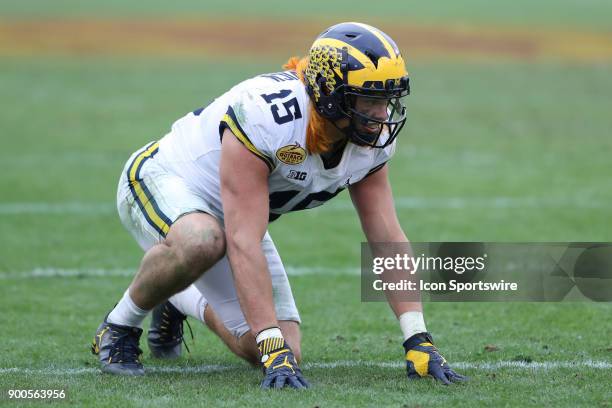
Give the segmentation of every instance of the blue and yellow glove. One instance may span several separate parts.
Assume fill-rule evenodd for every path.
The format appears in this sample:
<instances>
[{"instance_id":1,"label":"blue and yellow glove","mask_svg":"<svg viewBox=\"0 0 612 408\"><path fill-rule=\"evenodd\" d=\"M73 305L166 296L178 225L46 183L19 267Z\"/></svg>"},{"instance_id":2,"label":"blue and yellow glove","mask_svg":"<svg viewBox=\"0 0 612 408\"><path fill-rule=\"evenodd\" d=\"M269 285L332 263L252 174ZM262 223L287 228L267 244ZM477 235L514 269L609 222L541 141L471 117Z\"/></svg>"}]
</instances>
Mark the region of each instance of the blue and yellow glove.
<instances>
[{"instance_id":1,"label":"blue and yellow glove","mask_svg":"<svg viewBox=\"0 0 612 408\"><path fill-rule=\"evenodd\" d=\"M303 376L301 371L298 366L293 353L282 337L273 337L264 340L258 343L264 374L264 379L261 384L261 388L266 389L272 388L279 389L286 387L301 389L310 387L308 383Z\"/></svg>"},{"instance_id":2,"label":"blue and yellow glove","mask_svg":"<svg viewBox=\"0 0 612 408\"><path fill-rule=\"evenodd\" d=\"M456 373L451 369L445 359L439 353L437 349L433 344L433 339L429 333L419 333L406 340L403 345L406 352L407 370L408 378L413 379L430 376L440 381L445 385L449 385L454 382L467 381L467 377Z\"/></svg>"}]
</instances>

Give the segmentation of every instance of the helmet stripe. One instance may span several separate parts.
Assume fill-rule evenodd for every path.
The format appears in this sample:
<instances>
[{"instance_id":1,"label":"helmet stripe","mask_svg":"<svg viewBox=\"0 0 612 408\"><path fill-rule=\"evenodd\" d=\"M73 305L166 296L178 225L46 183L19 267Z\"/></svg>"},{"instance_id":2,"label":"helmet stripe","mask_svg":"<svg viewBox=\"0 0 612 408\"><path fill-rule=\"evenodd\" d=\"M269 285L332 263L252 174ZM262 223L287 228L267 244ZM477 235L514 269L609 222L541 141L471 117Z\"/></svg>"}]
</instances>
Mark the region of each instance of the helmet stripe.
<instances>
[{"instance_id":1,"label":"helmet stripe","mask_svg":"<svg viewBox=\"0 0 612 408\"><path fill-rule=\"evenodd\" d=\"M391 57L396 57L399 53L396 47L395 47L388 41L388 37L384 36L380 31L373 27L362 23L355 22L351 24L357 25L367 30L373 34L380 41L387 51Z\"/></svg>"}]
</instances>

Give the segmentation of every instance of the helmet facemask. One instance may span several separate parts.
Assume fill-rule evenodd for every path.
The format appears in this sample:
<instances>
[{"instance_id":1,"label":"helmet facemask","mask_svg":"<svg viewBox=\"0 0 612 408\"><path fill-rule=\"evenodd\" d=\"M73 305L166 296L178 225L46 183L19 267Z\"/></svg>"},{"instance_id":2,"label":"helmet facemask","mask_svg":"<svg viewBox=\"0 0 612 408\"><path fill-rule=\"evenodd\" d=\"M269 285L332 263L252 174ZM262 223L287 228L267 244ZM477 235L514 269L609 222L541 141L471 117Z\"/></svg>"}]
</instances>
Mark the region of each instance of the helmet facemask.
<instances>
[{"instance_id":1,"label":"helmet facemask","mask_svg":"<svg viewBox=\"0 0 612 408\"><path fill-rule=\"evenodd\" d=\"M371 89L347 87L344 90L344 102L341 109L343 116L349 120L348 126L342 129L346 136L354 143L358 145L376 148L384 148L392 144L406 122L406 107L402 100L408 93L407 87L403 90L375 91ZM385 104L385 118L371 116L357 108L358 97L361 101L361 105L376 104ZM365 128L376 126L378 131L369 131Z\"/></svg>"}]
</instances>

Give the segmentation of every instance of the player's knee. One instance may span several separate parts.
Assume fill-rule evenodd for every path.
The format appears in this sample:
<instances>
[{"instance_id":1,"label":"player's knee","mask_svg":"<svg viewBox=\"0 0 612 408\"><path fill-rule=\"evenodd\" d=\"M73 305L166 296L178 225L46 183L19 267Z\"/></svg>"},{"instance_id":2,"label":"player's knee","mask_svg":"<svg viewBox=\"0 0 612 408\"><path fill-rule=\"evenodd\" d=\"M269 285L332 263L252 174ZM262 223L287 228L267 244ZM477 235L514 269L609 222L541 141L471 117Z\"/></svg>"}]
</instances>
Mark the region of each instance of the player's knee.
<instances>
[{"instance_id":1,"label":"player's knee","mask_svg":"<svg viewBox=\"0 0 612 408\"><path fill-rule=\"evenodd\" d=\"M225 238L223 232L217 228L203 228L194 233L192 238L183 245L182 252L189 261L201 267L211 266L219 260L225 254Z\"/></svg>"},{"instance_id":2,"label":"player's knee","mask_svg":"<svg viewBox=\"0 0 612 408\"><path fill-rule=\"evenodd\" d=\"M236 338L238 347L238 355L249 363L254 366L260 366L260 353L256 343L255 338L250 332L248 332Z\"/></svg>"},{"instance_id":3,"label":"player's knee","mask_svg":"<svg viewBox=\"0 0 612 408\"><path fill-rule=\"evenodd\" d=\"M238 355L254 366L260 365L260 353L255 340L255 337L249 332L238 338L238 345L240 352ZM292 339L286 339L286 340L294 355L298 364L301 362L301 349L299 340L294 338Z\"/></svg>"},{"instance_id":4,"label":"player's knee","mask_svg":"<svg viewBox=\"0 0 612 408\"><path fill-rule=\"evenodd\" d=\"M245 360L250 364L255 367L257 367L261 365L260 357L259 355L259 351L256 347L255 349L251 349L246 351L242 357Z\"/></svg>"},{"instance_id":5,"label":"player's knee","mask_svg":"<svg viewBox=\"0 0 612 408\"><path fill-rule=\"evenodd\" d=\"M301 364L302 359L301 350L299 346L299 345L296 347L292 347L292 351L298 364Z\"/></svg>"},{"instance_id":6,"label":"player's knee","mask_svg":"<svg viewBox=\"0 0 612 408\"><path fill-rule=\"evenodd\" d=\"M218 222L206 214L196 214L188 219L180 218L172 228L176 228L174 231L171 229L172 236L168 236L167 242L175 251L179 260L180 268L192 282L198 279L202 274L216 263L225 255L226 247L225 235Z\"/></svg>"},{"instance_id":7,"label":"player's knee","mask_svg":"<svg viewBox=\"0 0 612 408\"><path fill-rule=\"evenodd\" d=\"M197 280L202 274L222 258L225 252L225 239L221 231L210 230L200 231L200 235L185 243L180 249L180 256L183 265L188 272L193 281Z\"/></svg>"},{"instance_id":8,"label":"player's knee","mask_svg":"<svg viewBox=\"0 0 612 408\"><path fill-rule=\"evenodd\" d=\"M300 332L299 325L296 321L288 320L280 320L279 323L282 332L295 357L297 362L300 363L302 358L301 353L301 336Z\"/></svg>"}]
</instances>

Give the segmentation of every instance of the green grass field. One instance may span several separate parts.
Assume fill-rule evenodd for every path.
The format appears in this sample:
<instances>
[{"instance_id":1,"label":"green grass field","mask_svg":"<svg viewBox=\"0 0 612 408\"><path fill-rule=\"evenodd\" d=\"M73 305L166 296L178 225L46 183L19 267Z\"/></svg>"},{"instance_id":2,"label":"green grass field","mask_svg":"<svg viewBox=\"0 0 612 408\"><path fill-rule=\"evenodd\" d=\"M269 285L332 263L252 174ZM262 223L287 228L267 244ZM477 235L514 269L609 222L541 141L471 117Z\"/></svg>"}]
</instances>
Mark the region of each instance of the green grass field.
<instances>
[{"instance_id":1,"label":"green grass field","mask_svg":"<svg viewBox=\"0 0 612 408\"><path fill-rule=\"evenodd\" d=\"M214 335L194 321L195 343L191 355L174 362L153 361L144 343L146 378L117 378L97 373L97 361L87 350L97 325L128 285L142 254L115 215L115 187L122 166L132 152L148 141L160 138L177 118L208 101L238 81L261 72L276 71L283 61L225 62L213 59L58 57L0 58L0 166L0 405L23 405L8 399L7 389L65 389L68 397L62 404L80 406L407 406L585 406L608 407L612 404L612 332L610 303L436 303L424 305L429 328L445 357L472 380L459 386L445 387L428 380L408 382L402 362L401 332L385 304L360 302L360 277L349 271L358 268L362 234L346 193L320 209L283 216L270 230L286 265L302 318L304 373L315 387L305 392L265 392L258 389L261 373L227 352ZM413 61L410 67L413 92L409 99L409 121L401 137L390 171L400 220L413 241L612 241L612 138L610 64L505 61L484 63L452 61ZM457 14L418 6L416 12L441 21L449 19L555 25L576 7L576 2L540 2L524 20L518 5L510 11L482 9L485 2L473 0ZM602 27L609 3L589 2L591 8L581 8L573 27ZM36 12L20 3L0 3L7 16L68 14L71 2L63 1L53 11L40 4ZM134 14L134 7L111 2L107 15ZM94 9L83 5L80 14L90 16ZM164 2L155 1L151 8L164 11ZM490 343L500 350L483 350Z\"/></svg>"},{"instance_id":2,"label":"green grass field","mask_svg":"<svg viewBox=\"0 0 612 408\"><path fill-rule=\"evenodd\" d=\"M586 0L582 1L568 0L541 0L536 2L525 0L496 3L494 7L487 0L464 0L460 2L428 2L385 0L378 1L374 7L370 3L347 0L326 1L322 0L312 0L307 3L281 2L270 0L251 1L239 0L234 1L229 11L227 1L217 0L202 1L190 0L173 3L161 0L126 2L118 0L107 0L103 6L92 0L58 0L51 2L43 0L32 0L25 2L10 0L1 0L0 5L0 14L4 19L42 17L66 17L93 16L103 17L200 16L210 15L227 17L231 16L280 19L287 18L299 19L303 17L329 19L354 20L381 19L393 21L419 21L461 24L480 23L495 25L500 23L533 28L534 27L580 28L610 32L610 18L612 14L612 2L605 0Z\"/></svg>"}]
</instances>

